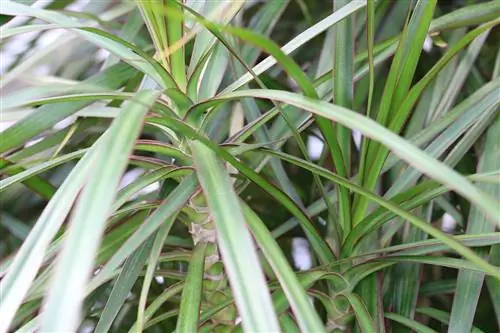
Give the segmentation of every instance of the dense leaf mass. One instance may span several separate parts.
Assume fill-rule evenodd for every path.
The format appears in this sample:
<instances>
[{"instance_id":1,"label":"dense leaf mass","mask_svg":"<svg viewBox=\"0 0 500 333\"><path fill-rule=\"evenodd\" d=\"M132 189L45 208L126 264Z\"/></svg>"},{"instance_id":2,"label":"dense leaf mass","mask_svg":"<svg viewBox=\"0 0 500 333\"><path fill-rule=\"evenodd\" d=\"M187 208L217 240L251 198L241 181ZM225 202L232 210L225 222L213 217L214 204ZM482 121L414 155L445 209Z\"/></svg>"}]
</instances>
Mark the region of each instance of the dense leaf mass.
<instances>
[{"instance_id":1,"label":"dense leaf mass","mask_svg":"<svg viewBox=\"0 0 500 333\"><path fill-rule=\"evenodd\" d=\"M261 1L177 0L94 1L88 0L1 0L0 9L0 174L0 333L13 332L318 332L450 332L497 332L500 328L500 140L500 96L499 1L285 0Z\"/></svg>"}]
</instances>

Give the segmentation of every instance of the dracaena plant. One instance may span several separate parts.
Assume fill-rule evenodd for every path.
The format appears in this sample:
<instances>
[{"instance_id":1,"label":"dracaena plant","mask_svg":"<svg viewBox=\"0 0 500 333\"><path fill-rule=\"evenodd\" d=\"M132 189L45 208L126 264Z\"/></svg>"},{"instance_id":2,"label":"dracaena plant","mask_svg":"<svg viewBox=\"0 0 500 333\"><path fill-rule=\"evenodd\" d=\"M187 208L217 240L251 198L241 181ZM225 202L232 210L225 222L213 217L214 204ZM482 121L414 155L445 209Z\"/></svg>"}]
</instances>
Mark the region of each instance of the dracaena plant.
<instances>
[{"instance_id":1,"label":"dracaena plant","mask_svg":"<svg viewBox=\"0 0 500 333\"><path fill-rule=\"evenodd\" d=\"M253 1L154 0L114 1L2 1L0 5L2 69L0 164L1 171L0 332L238 332L494 332L500 317L500 260L499 149L500 53L497 44L500 2L419 0ZM314 141L320 152L311 153Z\"/></svg>"}]
</instances>

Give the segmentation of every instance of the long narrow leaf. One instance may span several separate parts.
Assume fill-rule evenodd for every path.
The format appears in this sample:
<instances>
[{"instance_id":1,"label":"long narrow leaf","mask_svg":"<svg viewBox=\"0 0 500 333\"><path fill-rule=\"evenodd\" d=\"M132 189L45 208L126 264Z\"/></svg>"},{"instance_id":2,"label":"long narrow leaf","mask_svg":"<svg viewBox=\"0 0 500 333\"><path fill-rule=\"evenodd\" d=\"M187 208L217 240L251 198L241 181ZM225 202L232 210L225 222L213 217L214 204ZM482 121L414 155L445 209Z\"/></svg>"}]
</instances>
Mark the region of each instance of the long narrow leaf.
<instances>
[{"instance_id":1,"label":"long narrow leaf","mask_svg":"<svg viewBox=\"0 0 500 333\"><path fill-rule=\"evenodd\" d=\"M202 294L202 286L204 269L206 244L203 242L196 245L192 256L190 260L188 273L182 294L181 305L180 303L179 314L177 321L177 332L194 332L198 330L198 325L200 310L200 306Z\"/></svg>"},{"instance_id":2,"label":"long narrow leaf","mask_svg":"<svg viewBox=\"0 0 500 333\"><path fill-rule=\"evenodd\" d=\"M243 205L244 212L252 232L265 256L270 263L281 285L294 312L300 327L303 332L320 332L324 330L323 326L315 311L301 286L296 278L294 273L288 264L276 241L272 237L261 220L247 205Z\"/></svg>"},{"instance_id":3,"label":"long narrow leaf","mask_svg":"<svg viewBox=\"0 0 500 333\"><path fill-rule=\"evenodd\" d=\"M123 268L115 282L105 307L102 313L95 329L95 333L103 333L109 331L113 322L127 298L143 267L151 250L152 240L145 243L125 261Z\"/></svg>"},{"instance_id":4,"label":"long narrow leaf","mask_svg":"<svg viewBox=\"0 0 500 333\"><path fill-rule=\"evenodd\" d=\"M157 92L139 92L136 99L132 100L128 106L115 121L110 129L110 134L97 153L93 176L85 187L78 202L61 256L43 312L42 318L41 329L49 331L66 330L73 331L79 325L80 309L85 293L85 287L92 268L94 259L117 187L121 174L125 169L136 138L142 126L142 121L148 110L158 96Z\"/></svg>"},{"instance_id":5,"label":"long narrow leaf","mask_svg":"<svg viewBox=\"0 0 500 333\"><path fill-rule=\"evenodd\" d=\"M451 312L450 323L448 332L468 332L472 329L475 311L482 287L484 279L484 275L480 273L465 270L461 270L458 275L457 281L457 285ZM487 133L482 155L479 162L478 171L483 172L497 170L500 165L498 159L499 152L498 139L498 135L500 128L500 119L498 116L495 122L489 129ZM494 227L488 222L486 216L480 211L476 207L472 207L469 216L467 228L467 233L477 233L490 232L494 231ZM500 185L488 183L478 184L483 190L500 199ZM483 250L479 253L486 255L487 251Z\"/></svg>"},{"instance_id":6,"label":"long narrow leaf","mask_svg":"<svg viewBox=\"0 0 500 333\"><path fill-rule=\"evenodd\" d=\"M213 151L200 142L192 142L191 147L199 179L205 193L211 213L215 221L218 237L218 242L226 270L245 329L249 331L268 331L273 332L279 330L278 322L272 306L270 295L264 280L264 276L259 264L255 246L245 226L245 220L237 198L227 173Z\"/></svg>"},{"instance_id":7,"label":"long narrow leaf","mask_svg":"<svg viewBox=\"0 0 500 333\"><path fill-rule=\"evenodd\" d=\"M486 212L495 223L500 224L497 218L500 214L500 209L495 200L473 185L455 171L429 156L405 140L380 125L374 121L352 111L321 101L312 100L300 95L283 91L263 90L245 90L226 94L218 100L212 101L212 105L221 101L247 97L266 98L276 100L293 105L338 122L371 138L383 144L395 154L418 170L441 182L462 195L478 206L482 211ZM205 104L200 104L194 108L205 108Z\"/></svg>"}]
</instances>

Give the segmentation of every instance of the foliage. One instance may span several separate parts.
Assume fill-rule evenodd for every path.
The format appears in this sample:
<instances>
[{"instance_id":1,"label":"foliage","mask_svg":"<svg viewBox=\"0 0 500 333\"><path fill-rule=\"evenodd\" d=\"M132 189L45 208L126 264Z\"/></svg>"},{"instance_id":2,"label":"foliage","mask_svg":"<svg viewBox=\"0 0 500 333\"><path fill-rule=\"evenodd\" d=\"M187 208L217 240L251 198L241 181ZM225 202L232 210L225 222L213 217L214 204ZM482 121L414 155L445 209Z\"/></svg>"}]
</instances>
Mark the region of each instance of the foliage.
<instances>
[{"instance_id":1,"label":"foliage","mask_svg":"<svg viewBox=\"0 0 500 333\"><path fill-rule=\"evenodd\" d=\"M500 210L499 153L500 51L498 44L500 1L404 1L376 0L298 1L88 1L1 1L2 90L1 121L5 127L0 139L1 201L0 332L94 331L99 332L231 332L235 331L258 332L494 332L500 326L499 243ZM10 46L25 40L27 49L7 59ZM310 156L310 141L322 140L321 156ZM310 253L309 263L298 263L298 250ZM457 225L447 230L450 218Z\"/></svg>"}]
</instances>

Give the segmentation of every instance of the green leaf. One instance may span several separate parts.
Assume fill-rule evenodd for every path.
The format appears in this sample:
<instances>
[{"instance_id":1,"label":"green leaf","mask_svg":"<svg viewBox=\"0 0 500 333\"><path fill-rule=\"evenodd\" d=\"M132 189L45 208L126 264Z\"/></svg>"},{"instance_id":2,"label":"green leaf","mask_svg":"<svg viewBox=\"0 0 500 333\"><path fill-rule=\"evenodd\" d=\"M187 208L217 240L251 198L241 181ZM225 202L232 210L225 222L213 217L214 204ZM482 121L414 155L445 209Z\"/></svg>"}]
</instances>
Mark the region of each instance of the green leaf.
<instances>
[{"instance_id":1,"label":"green leaf","mask_svg":"<svg viewBox=\"0 0 500 333\"><path fill-rule=\"evenodd\" d=\"M124 204L136 193L145 187L158 181L182 176L190 174L193 170L189 168L179 168L163 167L150 172L140 176L134 181L122 189L118 192L117 197L113 205L113 211L120 208Z\"/></svg>"},{"instance_id":2,"label":"green leaf","mask_svg":"<svg viewBox=\"0 0 500 333\"><path fill-rule=\"evenodd\" d=\"M135 148L138 150L156 153L162 155L175 159L175 165L181 165L186 166L192 164L191 158L187 155L180 149L171 145L159 141L147 140L137 140Z\"/></svg>"},{"instance_id":3,"label":"green leaf","mask_svg":"<svg viewBox=\"0 0 500 333\"><path fill-rule=\"evenodd\" d=\"M423 297L428 297L437 296L445 294L452 294L456 287L456 281L453 279L448 279L446 280L442 280L432 281L425 283L423 283L419 291L419 295ZM418 307L415 311L419 311ZM449 313L448 316L449 318Z\"/></svg>"},{"instance_id":4,"label":"green leaf","mask_svg":"<svg viewBox=\"0 0 500 333\"><path fill-rule=\"evenodd\" d=\"M256 45L268 53L272 54L284 68L295 80L304 92L307 95L315 97L316 95L314 88L307 77L293 60L282 52L277 45L259 35L243 29L231 28L225 28L224 30L244 40ZM262 82L245 63L243 59L238 54L223 37L216 26L203 20L197 16L197 20L201 21L217 38L240 63L235 65L237 72L241 72L243 67L253 75L260 86L266 88ZM299 206L303 207L302 201L295 189L286 175L282 166L278 160L271 161L271 166L281 186L292 198ZM253 119L257 118L258 111L255 103L251 100L245 100L241 103L248 113L250 112ZM293 126L288 124L303 154L307 156L305 145L300 136ZM264 141L269 141L269 136L265 128L261 128L257 133L259 137L264 138ZM281 107L276 105L283 117L289 124L287 115L281 111ZM322 127L327 131L332 128L330 123L325 127L325 123L323 120ZM324 189L320 182L315 176L315 181L320 189ZM213 74L209 78L213 83Z\"/></svg>"},{"instance_id":5,"label":"green leaf","mask_svg":"<svg viewBox=\"0 0 500 333\"><path fill-rule=\"evenodd\" d=\"M364 135L383 144L395 154L407 162L416 169L441 182L462 195L476 205L493 219L500 214L500 209L495 200L473 185L462 176L442 163L432 158L402 138L370 119L357 113L338 106L332 105L323 101L312 100L300 95L283 91L265 90L253 90L239 91L226 94L210 103L219 103L223 101L248 97L272 99L293 105L337 122L352 129L360 132ZM207 107L203 103L195 107Z\"/></svg>"},{"instance_id":6,"label":"green leaf","mask_svg":"<svg viewBox=\"0 0 500 333\"><path fill-rule=\"evenodd\" d=\"M98 333L108 332L110 329L112 324L126 300L130 291L135 283L141 271L145 264L151 250L152 242L152 238L146 242L138 249L126 260L120 273L115 281L107 302L95 328L95 332Z\"/></svg>"},{"instance_id":7,"label":"green leaf","mask_svg":"<svg viewBox=\"0 0 500 333\"><path fill-rule=\"evenodd\" d=\"M259 33L269 37L273 29L279 22L282 15L290 3L290 1L272 1L264 3L258 11L258 12L253 15L248 25L248 29L256 33ZM242 46L241 51L242 58L244 59L247 64L254 64L260 54L259 50L247 44Z\"/></svg>"},{"instance_id":8,"label":"green leaf","mask_svg":"<svg viewBox=\"0 0 500 333\"><path fill-rule=\"evenodd\" d=\"M335 41L334 54L334 64L332 73L333 77L333 100L336 105L352 109L354 82L353 78L354 72L354 61L353 57L354 41L354 21L352 17L348 17L334 26ZM336 130L340 148L342 152L346 173L340 176L350 177L351 155L351 134L349 129L338 125ZM352 0L338 0L334 2L334 11L338 10L344 6L349 4ZM344 224L351 223L348 216ZM347 201L346 205L350 205Z\"/></svg>"},{"instance_id":9,"label":"green leaf","mask_svg":"<svg viewBox=\"0 0 500 333\"><path fill-rule=\"evenodd\" d=\"M56 190L53 185L49 182L38 176L30 176L29 178L24 180L23 182L26 187L32 190L37 193L42 197L48 200L53 196ZM7 182L16 177L17 175L25 173L26 170L20 166L13 165L6 160L0 157L0 164L6 167L1 171L10 177L3 181L0 181L0 193L4 191L8 185ZM22 181L18 179L17 182ZM13 186L13 183L9 184Z\"/></svg>"},{"instance_id":10,"label":"green leaf","mask_svg":"<svg viewBox=\"0 0 500 333\"><path fill-rule=\"evenodd\" d=\"M428 144L425 150L431 156L438 157L449 149L451 145L459 139L465 132L482 119L489 119L495 112L495 106L500 100L499 96L500 92L500 80L494 80L484 86L462 102L456 106L443 117L414 136L409 140L419 147L432 139L435 140ZM402 173L400 178L395 182L387 192L386 197L391 197L405 188L409 184L416 180L420 174L412 169L407 169ZM389 167L394 165L395 158L393 159L388 159L384 168L386 171ZM442 133L436 137L438 132Z\"/></svg>"},{"instance_id":11,"label":"green leaf","mask_svg":"<svg viewBox=\"0 0 500 333\"><path fill-rule=\"evenodd\" d=\"M486 277L487 286L490 294L497 320L497 324L500 325L500 285L497 280L492 277ZM490 253L490 257L493 265L500 266L500 244L492 246Z\"/></svg>"},{"instance_id":12,"label":"green leaf","mask_svg":"<svg viewBox=\"0 0 500 333\"><path fill-rule=\"evenodd\" d=\"M0 193L7 189L14 184L35 178L35 176L57 166L73 160L74 159L81 157L89 150L83 148L82 150L76 151L63 156L61 156L44 163L40 163L29 169L22 171L22 168L16 165L7 167L12 170L2 170L7 174L12 174L11 176L1 181L0 182Z\"/></svg>"},{"instance_id":13,"label":"green leaf","mask_svg":"<svg viewBox=\"0 0 500 333\"><path fill-rule=\"evenodd\" d=\"M394 313L385 313L385 317L389 319L402 324L410 328L416 332L419 333L437 333L437 332L418 322L404 317Z\"/></svg>"},{"instance_id":14,"label":"green leaf","mask_svg":"<svg viewBox=\"0 0 500 333\"><path fill-rule=\"evenodd\" d=\"M439 310L432 308L417 308L416 311L421 314L426 315L443 323L448 324L450 318L450 314L444 311ZM483 333L483 331L473 326L470 330L469 332L472 333Z\"/></svg>"},{"instance_id":15,"label":"green leaf","mask_svg":"<svg viewBox=\"0 0 500 333\"><path fill-rule=\"evenodd\" d=\"M414 319L415 308L417 304L419 294L419 290L421 282L422 266L417 264L403 263L395 266L392 270L393 285L394 291L392 299L393 311L407 318ZM425 240L427 236L425 233L413 226L403 235L403 243ZM396 326L393 331L400 333L410 333L410 330ZM426 205L419 211L427 211L429 206L430 205Z\"/></svg>"},{"instance_id":16,"label":"green leaf","mask_svg":"<svg viewBox=\"0 0 500 333\"><path fill-rule=\"evenodd\" d=\"M500 13L500 2L497 0L474 4L460 8L445 15L441 16L433 20L428 31L433 32L441 30L459 28L465 26L481 24L499 17Z\"/></svg>"},{"instance_id":17,"label":"green leaf","mask_svg":"<svg viewBox=\"0 0 500 333\"><path fill-rule=\"evenodd\" d=\"M185 9L190 8L201 15L222 25L227 25L238 13L244 4L244 2L234 2L230 3L226 2L211 2L213 1L199 2L195 1L191 6L186 6ZM193 48L188 73L193 73L198 70L194 68L203 68L205 61L210 60L211 54L211 49L216 45L216 38L207 30L202 30L197 35ZM187 21L192 20L194 24L193 29L200 28L202 25L200 21L186 17ZM194 7L195 4L199 4L203 6L203 10L196 11ZM193 83L199 83L196 78ZM196 75L191 77L193 78L197 76Z\"/></svg>"},{"instance_id":18,"label":"green leaf","mask_svg":"<svg viewBox=\"0 0 500 333\"><path fill-rule=\"evenodd\" d=\"M29 24L31 25L26 25L10 28L5 29L5 28L1 30L2 34L2 39L5 39L16 36L20 34L48 30L59 28L57 24ZM84 25L76 23L71 28L79 28L84 27Z\"/></svg>"},{"instance_id":19,"label":"green leaf","mask_svg":"<svg viewBox=\"0 0 500 333\"><path fill-rule=\"evenodd\" d=\"M354 77L354 61L353 57L354 41L354 22L353 18L349 17L333 26L335 46L333 48L333 68L332 72L333 80L333 101L337 105L351 109L353 101ZM343 177L349 177L351 166L351 133L350 129L342 125L336 124L335 129L323 130L323 134L326 138L332 155L333 162L339 175ZM351 226L351 208L349 192L343 186L338 188L339 215L344 237L350 232ZM334 12L353 2L349 0L338 0L334 2ZM333 143L333 139L326 135L336 134L337 142Z\"/></svg>"},{"instance_id":20,"label":"green leaf","mask_svg":"<svg viewBox=\"0 0 500 333\"><path fill-rule=\"evenodd\" d=\"M124 243L113 255L107 262L101 270L91 281L87 289L91 291L93 290L108 280L113 276L114 272L123 262L129 256L146 240L165 223L169 224L163 229L167 234L175 220L174 218L193 194L198 184L195 175L189 175L168 195L151 215Z\"/></svg>"},{"instance_id":21,"label":"green leaf","mask_svg":"<svg viewBox=\"0 0 500 333\"><path fill-rule=\"evenodd\" d=\"M476 264L462 259L457 259L448 257L426 256L419 256L413 255L409 256L399 255L392 255L394 256L383 257L371 260L367 264L363 264L356 266L346 273L346 278L349 277L352 285L356 284L355 282L361 281L362 277L356 275L361 272L364 276L368 276L370 273L397 263L416 263L434 265L458 269L468 269L477 272L484 272L483 268ZM371 271L362 266L365 265L374 269ZM498 272L496 273L490 272L494 276L498 276Z\"/></svg>"},{"instance_id":22,"label":"green leaf","mask_svg":"<svg viewBox=\"0 0 500 333\"><path fill-rule=\"evenodd\" d=\"M118 35L122 37L125 40L131 41L136 40L139 33L144 24L142 19L138 10L133 10L129 15L126 22L123 26ZM116 55L110 54L103 64L101 70L105 69L118 63L120 60Z\"/></svg>"},{"instance_id":23,"label":"green leaf","mask_svg":"<svg viewBox=\"0 0 500 333\"><path fill-rule=\"evenodd\" d=\"M359 256L368 256L377 254L397 252L398 254L405 255L422 255L435 252L446 251L446 246L440 240L434 239L424 240L397 245L387 247L359 254ZM467 247L481 247L494 245L500 243L500 233L484 233L486 234L468 235L461 235L455 236L455 239Z\"/></svg>"},{"instance_id":24,"label":"green leaf","mask_svg":"<svg viewBox=\"0 0 500 333\"><path fill-rule=\"evenodd\" d=\"M292 333L299 333L300 331L296 324L289 314L286 313L279 316L279 318L280 326L283 332Z\"/></svg>"},{"instance_id":25,"label":"green leaf","mask_svg":"<svg viewBox=\"0 0 500 333\"><path fill-rule=\"evenodd\" d=\"M432 17L437 0L426 1L418 0L412 15L402 34L385 86L377 116L377 122L383 125L388 125L390 120L402 112L400 107L410 88L423 45ZM379 176L379 170L373 167L380 145L376 143L364 140L362 151L360 170L358 174L359 182L372 191ZM359 197L355 197L353 211L353 225L358 224L365 215L367 207L367 203L365 199Z\"/></svg>"},{"instance_id":26,"label":"green leaf","mask_svg":"<svg viewBox=\"0 0 500 333\"><path fill-rule=\"evenodd\" d=\"M250 331L279 331L278 321L271 302L271 298L264 279L264 275L259 264L255 246L248 231L245 226L245 219L227 172L213 151L200 142L191 142L191 148L198 176L206 197L210 209L215 222L218 236L218 243L233 292L234 296L245 330Z\"/></svg>"},{"instance_id":27,"label":"green leaf","mask_svg":"<svg viewBox=\"0 0 500 333\"><path fill-rule=\"evenodd\" d=\"M205 259L205 253L208 243L200 242L195 247L189 263L188 273L183 290L182 295L177 322L177 332L194 332L198 330L199 324L198 325L202 293L203 285L202 287Z\"/></svg>"},{"instance_id":28,"label":"green leaf","mask_svg":"<svg viewBox=\"0 0 500 333\"><path fill-rule=\"evenodd\" d=\"M375 5L374 0L367 0L367 7L366 11L367 15L366 23L367 29L367 52L368 56L369 76L369 87L366 116L370 116L372 108L373 93L375 77L374 66L373 51L374 53L374 38L375 22L374 24L375 16Z\"/></svg>"},{"instance_id":29,"label":"green leaf","mask_svg":"<svg viewBox=\"0 0 500 333\"><path fill-rule=\"evenodd\" d=\"M171 285L166 289L157 297L152 301L146 310L145 313L144 319L146 323L150 320L156 311L168 300L174 296L182 292L184 286L184 282L181 282ZM129 333L137 333L138 331L137 322L130 328Z\"/></svg>"},{"instance_id":30,"label":"green leaf","mask_svg":"<svg viewBox=\"0 0 500 333\"><path fill-rule=\"evenodd\" d=\"M279 160L275 159L270 159L269 164L279 184L283 191L289 195L296 203L301 204L302 202L292 182L287 175L284 167ZM255 101L250 99L241 100L241 104L245 112L246 119L250 121L254 120L258 118L260 114L258 107ZM255 136L259 141L263 142L267 142L271 141L269 132L266 127L262 127L255 132Z\"/></svg>"},{"instance_id":31,"label":"green leaf","mask_svg":"<svg viewBox=\"0 0 500 333\"><path fill-rule=\"evenodd\" d=\"M35 144L20 150L8 156L8 160L14 163L18 163L28 159L32 158L38 154L44 152L54 146L60 145L63 141L68 135L71 129L67 128L56 132L52 134L48 134L44 139L39 142ZM82 126L83 129L86 126Z\"/></svg>"},{"instance_id":32,"label":"green leaf","mask_svg":"<svg viewBox=\"0 0 500 333\"><path fill-rule=\"evenodd\" d=\"M445 54L433 67L408 93L400 105L397 113L393 115L388 128L396 133L400 131L412 108L420 96L424 89L431 81L458 52L477 37L492 27L498 24L500 20L495 20L481 26L471 31L450 48ZM386 157L387 150L384 148L371 145L373 146L372 154L373 158L371 159L370 168L370 184L365 183L369 188L373 188L378 177L378 171L382 165ZM495 221L495 214L500 214L500 212L494 214L490 214L491 219Z\"/></svg>"},{"instance_id":33,"label":"green leaf","mask_svg":"<svg viewBox=\"0 0 500 333\"><path fill-rule=\"evenodd\" d=\"M465 270L460 270L457 279L457 285L451 311L450 323L448 332L469 332L473 324L475 312L481 291L484 279L484 274ZM490 127L486 135L486 139L480 161L478 167L478 172L484 172L498 170L500 165L498 158L500 153L498 143L498 134L500 130L500 119L497 115L495 122ZM484 213L479 210L475 207L472 207L469 215L466 233L482 233L491 232L495 229L487 219ZM500 198L500 185L489 183L484 183L476 185L497 198ZM478 252L483 256L487 255L488 251L483 249Z\"/></svg>"},{"instance_id":34,"label":"green leaf","mask_svg":"<svg viewBox=\"0 0 500 333\"><path fill-rule=\"evenodd\" d=\"M186 74L185 57L183 35L184 20L170 16L166 21L166 28L168 45L164 45L170 53L170 65L173 81L179 86L182 91L186 90L187 81ZM182 11L180 4L175 1L166 1L164 3L166 11ZM164 52L165 48L160 51L160 52Z\"/></svg>"},{"instance_id":35,"label":"green leaf","mask_svg":"<svg viewBox=\"0 0 500 333\"><path fill-rule=\"evenodd\" d=\"M10 127L2 133L2 140L0 140L0 153L3 153L24 143L35 136L57 124L60 121L75 113L89 103L84 101L72 103L70 102L56 105L49 105L40 107L37 111ZM120 87L135 72L132 68L125 64L118 64L84 81L82 84L90 84L103 87L105 89L115 89ZM75 87L76 91L78 91L78 87Z\"/></svg>"},{"instance_id":36,"label":"green leaf","mask_svg":"<svg viewBox=\"0 0 500 333\"><path fill-rule=\"evenodd\" d=\"M88 276L92 270L95 257L110 209L116 193L116 188L128 163L129 155L132 151L134 143L142 127L142 121L149 108L158 97L158 93L145 91L137 94L136 98L131 101L114 122L109 130L109 134L96 153L95 168L91 178L84 188L76 206L74 214L69 227L68 233L46 302L41 319L41 330L53 331L62 330L68 330L73 331L79 324L80 310L84 295ZM64 315L60 314L64 308Z\"/></svg>"},{"instance_id":37,"label":"green leaf","mask_svg":"<svg viewBox=\"0 0 500 333\"><path fill-rule=\"evenodd\" d=\"M24 223L13 216L9 214L5 213L0 213L0 225L1 225L5 228L14 236L21 240L24 240L28 235L30 230L28 226L24 224Z\"/></svg>"},{"instance_id":38,"label":"green leaf","mask_svg":"<svg viewBox=\"0 0 500 333\"><path fill-rule=\"evenodd\" d=\"M283 289L298 322L299 326L303 332L323 332L324 328L314 308L311 304L307 296L288 263L280 248L256 213L249 208L246 204L242 203L243 208L247 221L258 244L264 255L272 267Z\"/></svg>"},{"instance_id":39,"label":"green leaf","mask_svg":"<svg viewBox=\"0 0 500 333\"><path fill-rule=\"evenodd\" d=\"M132 45L117 37L102 30L94 28L85 28L82 30L71 28L75 24L74 20L61 13L28 6L8 0L4 0L0 13L6 15L31 16L56 24L62 28L72 29L85 39L113 53L134 67L148 75L160 85L165 88L172 84L176 85L166 70L165 72L161 66L155 66L154 62L149 62L143 57L145 53L136 48L132 50L128 48ZM143 56L136 54L138 50Z\"/></svg>"},{"instance_id":40,"label":"green leaf","mask_svg":"<svg viewBox=\"0 0 500 333\"><path fill-rule=\"evenodd\" d=\"M362 332L366 333L377 332L377 327L361 298L357 294L348 293L344 295L347 299L351 305L357 318L357 322Z\"/></svg>"},{"instance_id":41,"label":"green leaf","mask_svg":"<svg viewBox=\"0 0 500 333\"><path fill-rule=\"evenodd\" d=\"M6 274L0 282L0 287L3 294L2 304L0 304L0 311L2 314L2 321L0 321L0 332L6 332L17 310L21 304L29 289L44 259L43 255L46 251L50 243L63 223L73 204L86 180L89 173L90 173L93 161L99 148L99 144L97 142L93 147L74 168L49 202L35 224L30 233L17 253Z\"/></svg>"},{"instance_id":42,"label":"green leaf","mask_svg":"<svg viewBox=\"0 0 500 333\"><path fill-rule=\"evenodd\" d=\"M156 234L148 262L146 272L140 294L138 307L137 314L137 320L135 325L139 331L142 331L144 326L145 311L147 300L148 295L156 268L159 262L165 258L160 258L161 252L166 239L172 225L175 221L175 218L171 218L170 220L165 223L161 226Z\"/></svg>"},{"instance_id":43,"label":"green leaf","mask_svg":"<svg viewBox=\"0 0 500 333\"><path fill-rule=\"evenodd\" d=\"M321 238L318 232L310 220L300 207L295 204L287 195L272 185L266 180L246 165L240 162L231 154L203 136L187 124L176 119L156 119L149 119L149 123L162 124L168 125L174 127L189 137L195 138L201 141L215 151L220 156L230 163L248 178L271 195L299 219L300 223L320 261L326 263L334 260L334 257L327 245Z\"/></svg>"},{"instance_id":44,"label":"green leaf","mask_svg":"<svg viewBox=\"0 0 500 333\"><path fill-rule=\"evenodd\" d=\"M365 6L365 0L361 1L354 1L304 31L291 40L281 48L282 52L286 55L288 55L296 50L310 40L326 30L333 25L337 23ZM222 94L233 91L250 82L253 78L250 73L246 73L230 85L223 90ZM270 56L252 68L252 71L258 76L277 63L277 60Z\"/></svg>"},{"instance_id":45,"label":"green leaf","mask_svg":"<svg viewBox=\"0 0 500 333\"><path fill-rule=\"evenodd\" d=\"M490 30L486 30L480 35L474 39L474 40L465 51L458 65L454 71L444 91L440 97L439 95L439 103L429 116L431 116L429 122L435 121L440 116L449 110L458 96L466 79L469 75L475 61L489 34Z\"/></svg>"},{"instance_id":46,"label":"green leaf","mask_svg":"<svg viewBox=\"0 0 500 333\"><path fill-rule=\"evenodd\" d=\"M289 162L315 172L319 175L337 183L342 186L346 186L352 191L361 195L387 209L390 210L411 223L411 224L436 238L437 238L461 254L466 258L470 260L493 276L500 278L500 275L494 267L489 264L468 248L462 245L453 238L433 227L426 222L411 214L390 202L372 193L361 187L330 172L325 169L309 163L289 155L272 151L268 151L269 154L279 157Z\"/></svg>"}]
</instances>

